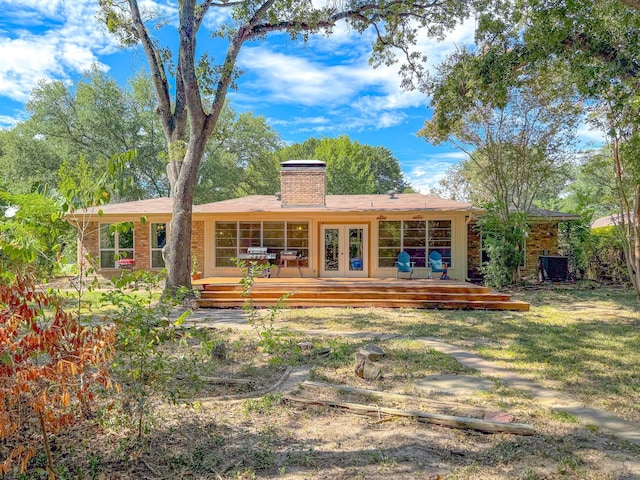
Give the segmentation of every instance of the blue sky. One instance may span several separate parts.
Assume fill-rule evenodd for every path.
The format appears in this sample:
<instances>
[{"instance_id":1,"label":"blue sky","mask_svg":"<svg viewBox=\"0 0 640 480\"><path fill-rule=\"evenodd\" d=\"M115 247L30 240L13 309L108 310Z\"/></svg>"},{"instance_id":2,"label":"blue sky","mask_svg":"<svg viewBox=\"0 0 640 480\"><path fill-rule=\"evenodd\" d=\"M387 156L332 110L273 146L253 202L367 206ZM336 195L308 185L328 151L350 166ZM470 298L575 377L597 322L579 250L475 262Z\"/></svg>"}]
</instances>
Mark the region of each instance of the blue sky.
<instances>
[{"instance_id":1,"label":"blue sky","mask_svg":"<svg viewBox=\"0 0 640 480\"><path fill-rule=\"evenodd\" d=\"M407 178L414 187L425 193L435 184L449 166L464 158L461 153L448 146L434 147L415 135L430 114L426 95L401 90L397 66L374 69L367 64L372 33L359 34L340 24L331 37L313 36L307 43L295 42L283 34L272 34L265 42L245 44L237 62L246 74L238 81L239 89L229 94L232 107L238 112L251 111L266 118L286 142L301 142L310 137L346 135L362 143L387 147L398 159ZM94 19L98 0L0 0L0 128L6 128L27 117L23 107L38 80L62 80L71 82L94 63L98 64L119 82L125 84L128 78L147 66L142 51L134 49L122 50ZM429 39L419 39L418 48L428 56L430 71L457 47L472 43L474 24L472 20L460 26L441 42ZM167 36L175 34L176 13L170 0L140 0L142 4L163 12L169 24L165 29ZM214 42L201 37L198 45L219 61L225 52L217 49ZM209 27L223 18L218 12L211 12Z\"/></svg>"}]
</instances>

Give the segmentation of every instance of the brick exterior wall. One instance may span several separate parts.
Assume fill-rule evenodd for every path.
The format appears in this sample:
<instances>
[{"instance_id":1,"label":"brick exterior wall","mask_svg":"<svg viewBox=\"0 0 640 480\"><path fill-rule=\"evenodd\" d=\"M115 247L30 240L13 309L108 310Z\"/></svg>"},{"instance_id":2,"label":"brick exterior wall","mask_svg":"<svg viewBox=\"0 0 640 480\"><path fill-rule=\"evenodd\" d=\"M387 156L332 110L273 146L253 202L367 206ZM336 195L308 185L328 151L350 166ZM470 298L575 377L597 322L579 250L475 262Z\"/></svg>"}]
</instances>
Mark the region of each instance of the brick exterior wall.
<instances>
[{"instance_id":1,"label":"brick exterior wall","mask_svg":"<svg viewBox=\"0 0 640 480\"><path fill-rule=\"evenodd\" d=\"M558 255L558 223L538 223L531 226L526 248L526 267L523 276L537 275L539 261L538 257L542 255Z\"/></svg>"},{"instance_id":2,"label":"brick exterior wall","mask_svg":"<svg viewBox=\"0 0 640 480\"><path fill-rule=\"evenodd\" d=\"M191 250L192 256L196 255L195 256L197 260L198 270L203 272L204 268L205 244L205 225L204 221L194 221L192 225L192 229Z\"/></svg>"},{"instance_id":3,"label":"brick exterior wall","mask_svg":"<svg viewBox=\"0 0 640 480\"><path fill-rule=\"evenodd\" d=\"M148 223L143 224L139 221L134 221L134 258L136 261L136 270L151 270L150 234L150 224Z\"/></svg>"},{"instance_id":4,"label":"brick exterior wall","mask_svg":"<svg viewBox=\"0 0 640 480\"><path fill-rule=\"evenodd\" d=\"M281 199L283 207L290 206L312 206L325 205L325 171L324 167L300 167L296 168L281 169Z\"/></svg>"},{"instance_id":5,"label":"brick exterior wall","mask_svg":"<svg viewBox=\"0 0 640 480\"><path fill-rule=\"evenodd\" d=\"M467 275L469 279L481 278L482 276L479 269L481 264L481 239L480 235L475 228L475 224L467 224L467 254L468 258L467 263L468 273Z\"/></svg>"},{"instance_id":6,"label":"brick exterior wall","mask_svg":"<svg viewBox=\"0 0 640 480\"><path fill-rule=\"evenodd\" d=\"M524 277L537 275L538 269L539 256L544 255L559 255L558 248L558 223L536 223L531 225L529 235L526 246L526 258L525 267L522 271L522 276ZM481 259L481 243L479 233L475 231L475 224L469 224L467 228L468 270L468 278L472 279L481 277L479 270Z\"/></svg>"}]
</instances>

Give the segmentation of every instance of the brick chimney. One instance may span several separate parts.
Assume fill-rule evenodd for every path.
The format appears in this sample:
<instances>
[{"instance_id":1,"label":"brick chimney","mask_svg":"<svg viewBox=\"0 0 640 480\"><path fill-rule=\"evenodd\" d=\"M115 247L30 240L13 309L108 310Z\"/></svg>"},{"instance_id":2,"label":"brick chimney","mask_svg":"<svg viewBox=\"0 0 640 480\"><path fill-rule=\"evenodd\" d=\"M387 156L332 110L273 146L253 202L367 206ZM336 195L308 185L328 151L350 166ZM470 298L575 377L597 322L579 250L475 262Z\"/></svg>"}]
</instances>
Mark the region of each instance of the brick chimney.
<instances>
[{"instance_id":1,"label":"brick chimney","mask_svg":"<svg viewBox=\"0 0 640 480\"><path fill-rule=\"evenodd\" d=\"M289 160L291 161L281 162L281 197L282 207L325 206L325 172L326 164L318 160Z\"/></svg>"}]
</instances>

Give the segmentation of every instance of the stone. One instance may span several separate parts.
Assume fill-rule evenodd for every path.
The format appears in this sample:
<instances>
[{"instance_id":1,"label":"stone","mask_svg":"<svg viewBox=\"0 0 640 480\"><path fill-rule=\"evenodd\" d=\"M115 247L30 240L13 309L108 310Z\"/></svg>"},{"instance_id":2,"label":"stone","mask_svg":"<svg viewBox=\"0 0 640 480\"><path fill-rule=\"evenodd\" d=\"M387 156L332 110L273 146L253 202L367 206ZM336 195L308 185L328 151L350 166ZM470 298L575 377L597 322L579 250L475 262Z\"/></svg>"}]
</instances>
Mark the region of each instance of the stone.
<instances>
[{"instance_id":1,"label":"stone","mask_svg":"<svg viewBox=\"0 0 640 480\"><path fill-rule=\"evenodd\" d=\"M378 380L382 378L382 369L368 358L366 355L359 352L356 352L354 355L355 364L354 371L355 375L361 378L368 380Z\"/></svg>"},{"instance_id":2,"label":"stone","mask_svg":"<svg viewBox=\"0 0 640 480\"><path fill-rule=\"evenodd\" d=\"M505 412L499 411L493 411L485 414L484 416L484 420L492 421L496 422L509 423L513 422L515 418L514 416Z\"/></svg>"},{"instance_id":3,"label":"stone","mask_svg":"<svg viewBox=\"0 0 640 480\"><path fill-rule=\"evenodd\" d=\"M318 356L327 356L330 354L331 350L330 348L320 348L314 353Z\"/></svg>"},{"instance_id":4,"label":"stone","mask_svg":"<svg viewBox=\"0 0 640 480\"><path fill-rule=\"evenodd\" d=\"M211 356L213 360L214 359L225 360L227 355L227 347L225 342L220 342L215 345L211 352Z\"/></svg>"},{"instance_id":5,"label":"stone","mask_svg":"<svg viewBox=\"0 0 640 480\"><path fill-rule=\"evenodd\" d=\"M380 347L372 343L370 343L364 347L362 347L357 351L361 354L367 357L369 360L374 362L379 360L386 355L385 351Z\"/></svg>"}]
</instances>

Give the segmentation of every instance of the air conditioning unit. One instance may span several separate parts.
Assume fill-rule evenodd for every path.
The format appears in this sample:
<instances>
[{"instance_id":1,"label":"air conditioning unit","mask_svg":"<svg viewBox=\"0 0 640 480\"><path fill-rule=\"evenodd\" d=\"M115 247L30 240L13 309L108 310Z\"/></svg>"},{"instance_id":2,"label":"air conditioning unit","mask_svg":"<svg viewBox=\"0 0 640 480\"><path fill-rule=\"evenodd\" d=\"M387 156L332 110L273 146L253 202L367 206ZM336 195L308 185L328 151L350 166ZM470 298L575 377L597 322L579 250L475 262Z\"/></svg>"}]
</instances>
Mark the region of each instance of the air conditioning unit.
<instances>
[{"instance_id":1,"label":"air conditioning unit","mask_svg":"<svg viewBox=\"0 0 640 480\"><path fill-rule=\"evenodd\" d=\"M539 277L541 281L567 281L569 276L568 263L568 257L564 256L539 256Z\"/></svg>"}]
</instances>

